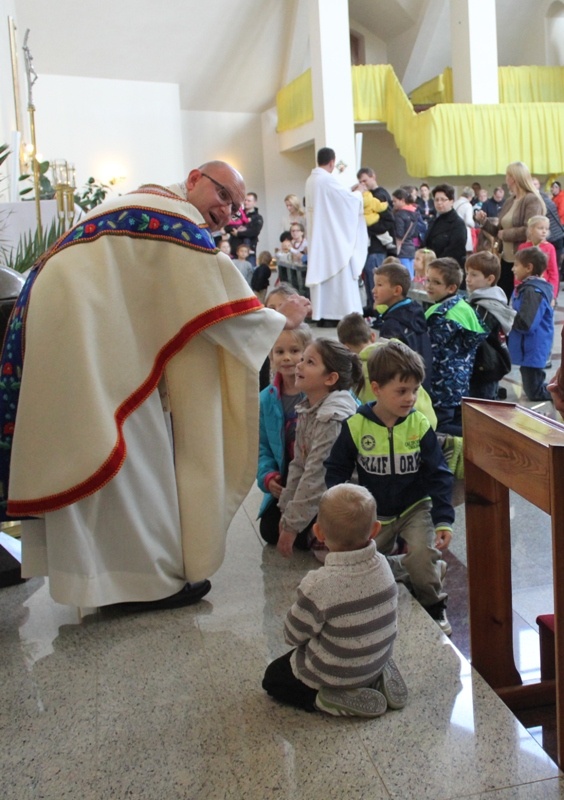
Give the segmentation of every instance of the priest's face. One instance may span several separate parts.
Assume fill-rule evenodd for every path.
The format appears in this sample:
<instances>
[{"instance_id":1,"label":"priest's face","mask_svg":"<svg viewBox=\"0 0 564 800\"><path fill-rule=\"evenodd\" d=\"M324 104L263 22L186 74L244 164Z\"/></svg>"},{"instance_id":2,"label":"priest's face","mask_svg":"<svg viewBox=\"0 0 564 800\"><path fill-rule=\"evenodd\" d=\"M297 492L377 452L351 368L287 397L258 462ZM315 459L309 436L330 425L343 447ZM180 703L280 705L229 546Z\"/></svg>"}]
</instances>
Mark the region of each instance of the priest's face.
<instances>
[{"instance_id":1,"label":"priest's face","mask_svg":"<svg viewBox=\"0 0 564 800\"><path fill-rule=\"evenodd\" d=\"M200 212L212 232L220 230L239 212L245 196L245 189L243 180L240 174L229 165L223 162L212 162L199 169L192 170L189 175L186 184L189 200Z\"/></svg>"}]
</instances>

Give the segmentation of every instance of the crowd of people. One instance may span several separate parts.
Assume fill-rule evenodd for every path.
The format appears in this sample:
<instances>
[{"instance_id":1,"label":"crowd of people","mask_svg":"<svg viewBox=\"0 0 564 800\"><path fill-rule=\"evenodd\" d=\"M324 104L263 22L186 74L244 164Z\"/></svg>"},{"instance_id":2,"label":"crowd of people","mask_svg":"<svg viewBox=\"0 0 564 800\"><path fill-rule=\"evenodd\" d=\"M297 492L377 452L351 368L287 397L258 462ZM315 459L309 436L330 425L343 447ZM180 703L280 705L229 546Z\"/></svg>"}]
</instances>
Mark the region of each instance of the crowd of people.
<instances>
[{"instance_id":1,"label":"crowd of people","mask_svg":"<svg viewBox=\"0 0 564 800\"><path fill-rule=\"evenodd\" d=\"M24 574L50 576L50 592L57 602L139 611L176 607L197 602L212 588L208 578L222 562L226 529L254 474L263 495L258 526L263 540L288 559L295 549L310 550L322 565L305 576L285 623L285 639L293 649L267 667L262 686L272 697L310 712L371 717L405 706L409 693L392 655L397 629L397 582L403 582L445 634L451 634L444 583L454 515L451 489L462 468L462 397L498 398L500 379L518 364L528 399L561 403L560 374L555 386L547 387L545 369L552 348L555 298L559 290L564 196L555 181L551 198L541 193L523 163L507 166L508 200L498 186L490 199L478 185L463 191L458 201L450 184L403 186L388 194L369 167L360 168L352 192L334 177L335 151L323 147L306 186L304 208L296 195L288 195L278 251L258 250L263 221L255 192L246 192L242 177L225 162L211 162L191 171L185 182L171 187L148 186L110 203L69 233L32 271L11 318L2 356L4 377L1 506L10 517L25 517L23 536ZM306 270L311 302L285 283L275 284L275 266L283 263ZM337 321L337 340L314 336L307 319ZM358 285L362 273L368 301L363 308ZM158 255L160 283L155 287L152 265ZM259 397L255 378L260 369L263 387Z\"/></svg>"},{"instance_id":2,"label":"crowd of people","mask_svg":"<svg viewBox=\"0 0 564 800\"><path fill-rule=\"evenodd\" d=\"M309 326L281 334L271 354L272 383L261 392L260 464L256 481L264 493L259 529L265 541L290 558L293 548L310 549L329 571L316 570L305 578L286 620L285 637L293 649L268 667L262 687L276 699L305 709L345 715L376 716L406 703L407 691L389 647L384 668L375 640L379 633L392 639L396 632L377 622L382 612L375 601L372 610L374 623L364 638L353 639L341 611L342 593L330 598L346 565L357 563L376 572L383 554L395 580L405 584L447 636L452 630L446 614L447 596L443 584L447 566L442 555L450 544L454 515L451 496L454 477L462 477L462 397L499 399L499 382L515 365L520 367L523 390L529 400L561 402L560 376L547 388L545 369L553 346L555 301L561 284L557 250L552 242L548 206L524 165L518 162L507 167L508 199L503 203L504 189L496 186L491 198L478 185L464 190L457 203L453 187L443 182L431 189L424 183L420 197L407 185L389 193L377 184L374 171L364 167L357 176L369 241L363 277L372 302L339 318L336 343L321 337L312 341ZM357 531L347 507L362 508L361 490L367 490L376 505ZM330 632L338 630L343 652L333 659ZM384 572L379 582L388 603L389 572ZM338 524L330 530L324 508L331 507ZM411 297L413 287L426 294L423 303ZM373 655L366 664L359 653L372 646ZM349 603L363 603L361 586ZM292 290L280 285L269 296ZM561 237L562 224L553 232Z\"/></svg>"}]
</instances>

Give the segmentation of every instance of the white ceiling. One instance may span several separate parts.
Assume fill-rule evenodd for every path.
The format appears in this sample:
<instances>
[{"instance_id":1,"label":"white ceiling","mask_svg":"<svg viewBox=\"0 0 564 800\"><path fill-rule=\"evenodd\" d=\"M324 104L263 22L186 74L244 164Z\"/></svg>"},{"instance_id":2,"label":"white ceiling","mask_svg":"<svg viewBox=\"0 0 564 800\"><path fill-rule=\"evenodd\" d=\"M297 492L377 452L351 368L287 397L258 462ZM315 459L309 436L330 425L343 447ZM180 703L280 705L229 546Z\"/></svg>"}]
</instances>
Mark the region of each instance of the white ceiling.
<instances>
[{"instance_id":1,"label":"white ceiling","mask_svg":"<svg viewBox=\"0 0 564 800\"><path fill-rule=\"evenodd\" d=\"M308 37L301 35L308 27L306 0L160 0L102 0L89 4L76 0L15 0L18 38L21 44L26 29L30 28L29 44L37 73L178 83L182 109L258 112L272 106L277 90L309 65ZM349 0L350 17L383 40L392 38L413 23L419 0Z\"/></svg>"},{"instance_id":2,"label":"white ceiling","mask_svg":"<svg viewBox=\"0 0 564 800\"><path fill-rule=\"evenodd\" d=\"M270 106L281 81L281 72L292 31L293 12L300 0L207 0L203 1L181 0L99 0L91 4L75 0L53 0L49 2L34 0L15 0L19 38L22 42L26 28L30 28L29 44L37 73L90 77L177 83L180 87L182 109L260 112Z\"/></svg>"},{"instance_id":3,"label":"white ceiling","mask_svg":"<svg viewBox=\"0 0 564 800\"><path fill-rule=\"evenodd\" d=\"M174 83L179 85L182 110L260 112L274 105L277 90L309 67L308 0L160 0L98 0L92 4L81 0L15 0L18 42L22 44L25 30L30 28L29 44L37 73ZM387 45L388 59L408 91L442 71L450 62L449 0L349 0L349 18ZM534 52L527 52L523 31L538 17L531 18L531 0L496 0L499 64L543 63ZM537 0L541 19L552 0Z\"/></svg>"}]
</instances>

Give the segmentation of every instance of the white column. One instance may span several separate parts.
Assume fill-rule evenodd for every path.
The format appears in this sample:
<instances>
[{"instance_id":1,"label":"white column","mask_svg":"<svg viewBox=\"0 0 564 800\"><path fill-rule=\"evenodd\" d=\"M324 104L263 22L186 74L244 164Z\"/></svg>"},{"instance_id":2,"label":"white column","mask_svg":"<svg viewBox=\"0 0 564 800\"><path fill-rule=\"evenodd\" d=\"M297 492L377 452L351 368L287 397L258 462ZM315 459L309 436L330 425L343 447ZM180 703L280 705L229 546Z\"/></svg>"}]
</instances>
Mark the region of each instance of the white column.
<instances>
[{"instance_id":1,"label":"white column","mask_svg":"<svg viewBox=\"0 0 564 800\"><path fill-rule=\"evenodd\" d=\"M497 34L496 23L495 0L450 0L451 24L451 37L454 103L495 104L499 103Z\"/></svg>"},{"instance_id":2,"label":"white column","mask_svg":"<svg viewBox=\"0 0 564 800\"><path fill-rule=\"evenodd\" d=\"M314 121L314 137L316 153L321 147L330 147L335 150L338 163L341 159L348 167L341 177L348 186L356 182L356 169L350 46L348 0L309 0L309 19Z\"/></svg>"}]
</instances>

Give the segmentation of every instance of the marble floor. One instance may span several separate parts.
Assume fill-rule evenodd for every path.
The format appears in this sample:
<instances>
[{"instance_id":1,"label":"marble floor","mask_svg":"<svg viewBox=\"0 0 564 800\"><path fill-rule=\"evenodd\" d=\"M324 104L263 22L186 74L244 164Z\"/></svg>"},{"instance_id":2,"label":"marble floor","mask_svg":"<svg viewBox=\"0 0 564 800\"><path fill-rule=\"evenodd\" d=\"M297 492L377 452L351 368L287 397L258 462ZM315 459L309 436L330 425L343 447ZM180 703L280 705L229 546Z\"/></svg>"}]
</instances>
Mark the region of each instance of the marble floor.
<instances>
[{"instance_id":1,"label":"marble floor","mask_svg":"<svg viewBox=\"0 0 564 800\"><path fill-rule=\"evenodd\" d=\"M143 614L94 613L79 620L76 610L51 601L46 580L36 579L0 590L0 797L4 800L119 800L127 798L150 800L339 800L357 798L364 800L534 800L564 798L564 778L542 746L542 733L533 724L525 729L468 664L467 609L465 605L465 538L463 497L458 486L457 519L446 582L454 634L450 642L404 588L400 586L399 631L395 654L411 693L407 706L373 721L332 718L282 707L266 696L259 685L267 663L287 650L282 637L282 622L303 574L317 565L310 553L298 553L288 562L259 539L255 519L260 497L253 488L231 526L226 561L212 581L212 592L195 607ZM552 608L550 535L547 517L512 497L514 603L519 664L527 679L538 672L538 640L534 618ZM505 383L510 400L521 396L517 369ZM560 363L559 334L553 360L554 370ZM548 404L537 410L552 415ZM559 333L563 314L558 310Z\"/></svg>"},{"instance_id":2,"label":"marble floor","mask_svg":"<svg viewBox=\"0 0 564 800\"><path fill-rule=\"evenodd\" d=\"M259 686L267 663L287 650L281 632L283 618L302 575L316 564L309 553L298 553L288 562L259 540L254 521L259 497L253 490L232 525L226 562L213 580L212 593L195 607L155 613L122 615L99 612L78 621L75 610L54 603L42 578L2 590L0 689L2 724L0 767L3 800L75 800L115 800L123 798L264 800L271 797L301 800L356 798L411 800L449 800L453 798L500 800L564 797L564 781L554 763L403 588L400 599L400 632L394 654L411 692L406 708L373 721L330 718L282 707L266 696Z\"/></svg>"}]
</instances>

